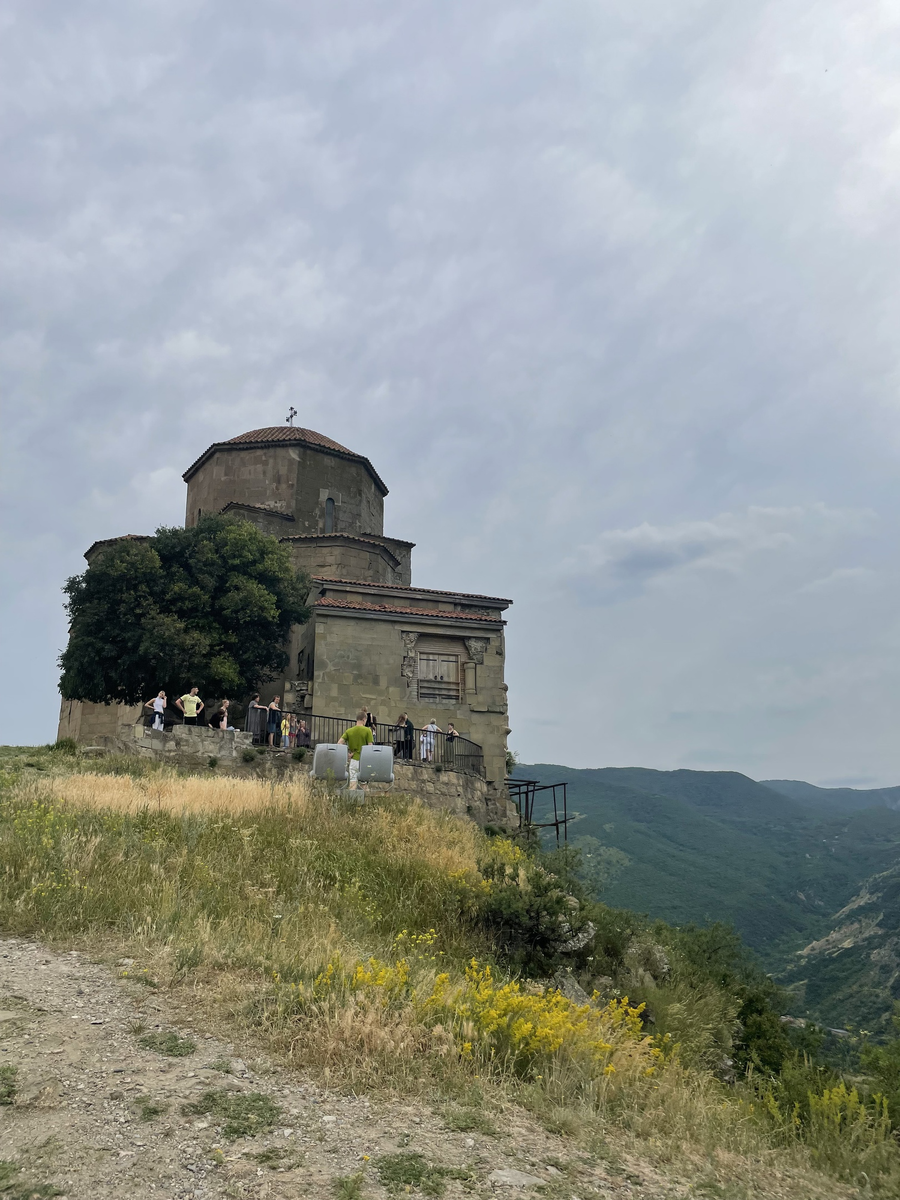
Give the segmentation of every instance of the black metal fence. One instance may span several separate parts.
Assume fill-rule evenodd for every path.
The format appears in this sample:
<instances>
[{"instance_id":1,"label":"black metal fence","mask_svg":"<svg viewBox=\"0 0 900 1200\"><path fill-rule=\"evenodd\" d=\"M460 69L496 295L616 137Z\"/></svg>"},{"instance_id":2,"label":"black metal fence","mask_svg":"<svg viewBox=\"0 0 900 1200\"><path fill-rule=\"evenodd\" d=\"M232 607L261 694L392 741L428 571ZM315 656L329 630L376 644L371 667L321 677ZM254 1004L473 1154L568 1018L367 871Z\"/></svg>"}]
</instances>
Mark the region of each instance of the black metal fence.
<instances>
[{"instance_id":1,"label":"black metal fence","mask_svg":"<svg viewBox=\"0 0 900 1200\"><path fill-rule=\"evenodd\" d=\"M567 842L567 825L570 819L567 810L567 783L549 784L542 784L538 781L510 778L508 784L510 795L518 811L520 828L539 829L554 829L558 845L562 831L563 840Z\"/></svg>"},{"instance_id":2,"label":"black metal fence","mask_svg":"<svg viewBox=\"0 0 900 1200\"><path fill-rule=\"evenodd\" d=\"M483 747L460 735L450 736L444 731L401 727L379 722L373 731L375 744L392 746L396 760L419 763L484 776ZM290 745L312 747L319 743L337 743L344 732L356 723L350 718L311 715L306 712L294 713L285 708L279 710L276 732L273 736L273 748L282 748L281 719L292 715L305 722L306 732L291 739ZM261 709L257 720L251 728L255 745L264 746L268 739L267 725L270 709ZM171 706L165 713L165 730L170 731L173 725L184 722L180 711ZM154 713L145 711L142 723L152 727ZM206 711L196 723L206 725ZM242 719L237 728L247 728Z\"/></svg>"},{"instance_id":3,"label":"black metal fence","mask_svg":"<svg viewBox=\"0 0 900 1200\"><path fill-rule=\"evenodd\" d=\"M445 732L403 727L378 722L373 732L375 744L393 746L395 760L421 763L484 776L484 765L482 747L461 736L448 736ZM355 723L354 719L323 716L313 716L305 718L310 727L312 744L338 742L343 733Z\"/></svg>"}]
</instances>

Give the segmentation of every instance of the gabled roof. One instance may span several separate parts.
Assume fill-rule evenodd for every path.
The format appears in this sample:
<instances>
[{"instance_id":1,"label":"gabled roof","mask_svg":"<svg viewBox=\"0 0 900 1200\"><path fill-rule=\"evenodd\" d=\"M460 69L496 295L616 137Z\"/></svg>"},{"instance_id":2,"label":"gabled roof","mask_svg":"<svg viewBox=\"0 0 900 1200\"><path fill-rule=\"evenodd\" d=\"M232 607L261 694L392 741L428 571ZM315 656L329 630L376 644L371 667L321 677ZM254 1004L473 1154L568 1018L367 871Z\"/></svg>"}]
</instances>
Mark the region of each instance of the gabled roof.
<instances>
[{"instance_id":1,"label":"gabled roof","mask_svg":"<svg viewBox=\"0 0 900 1200\"><path fill-rule=\"evenodd\" d=\"M286 425L252 430L227 440L212 444L184 473L183 478L187 483L212 454L224 450L238 450L267 447L276 444L299 444L330 455L363 464L383 497L388 494L388 489L367 458L350 450L333 440L315 431Z\"/></svg>"}]
</instances>

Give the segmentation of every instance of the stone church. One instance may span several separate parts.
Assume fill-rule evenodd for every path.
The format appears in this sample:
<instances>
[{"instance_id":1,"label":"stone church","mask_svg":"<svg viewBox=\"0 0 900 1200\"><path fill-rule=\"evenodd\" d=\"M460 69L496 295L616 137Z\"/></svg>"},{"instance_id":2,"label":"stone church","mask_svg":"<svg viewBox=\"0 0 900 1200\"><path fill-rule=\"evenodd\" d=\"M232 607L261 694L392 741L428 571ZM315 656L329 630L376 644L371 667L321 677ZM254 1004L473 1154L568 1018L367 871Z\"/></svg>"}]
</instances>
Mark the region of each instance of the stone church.
<instances>
[{"instance_id":1,"label":"stone church","mask_svg":"<svg viewBox=\"0 0 900 1200\"><path fill-rule=\"evenodd\" d=\"M451 720L463 738L476 745L473 760L489 787L506 789L507 687L504 681L504 614L511 600L413 586L411 576L412 543L383 534L385 485L369 459L316 432L287 425L254 430L212 445L183 473L187 488L186 526L194 526L203 514L234 513L289 547L295 567L312 577L311 620L290 632L288 675L271 683L262 694L264 702L279 694L285 707L307 717L319 740L331 741L329 718L350 719L363 704L387 725L405 711L419 730L433 717L443 731ZM94 743L108 741L142 720L141 708L63 701L58 736ZM95 543L84 555L89 563L120 538Z\"/></svg>"}]
</instances>

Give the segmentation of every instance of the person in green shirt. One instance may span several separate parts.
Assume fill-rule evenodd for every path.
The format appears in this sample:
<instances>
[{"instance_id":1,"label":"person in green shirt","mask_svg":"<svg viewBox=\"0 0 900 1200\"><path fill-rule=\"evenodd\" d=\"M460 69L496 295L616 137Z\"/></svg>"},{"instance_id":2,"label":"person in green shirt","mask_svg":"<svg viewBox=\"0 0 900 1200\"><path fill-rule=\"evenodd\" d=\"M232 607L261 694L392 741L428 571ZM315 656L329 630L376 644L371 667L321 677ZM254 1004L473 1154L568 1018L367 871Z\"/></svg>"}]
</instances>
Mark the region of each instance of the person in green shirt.
<instances>
[{"instance_id":1,"label":"person in green shirt","mask_svg":"<svg viewBox=\"0 0 900 1200\"><path fill-rule=\"evenodd\" d=\"M202 712L205 706L198 694L199 688L193 687L190 692L178 698L175 702L176 706L182 711L184 719L184 724L196 725L199 713Z\"/></svg>"},{"instance_id":2,"label":"person in green shirt","mask_svg":"<svg viewBox=\"0 0 900 1200\"><path fill-rule=\"evenodd\" d=\"M339 740L339 744L347 745L350 752L349 773L349 789L357 790L360 765L360 755L362 747L373 743L372 729L366 726L367 710L364 708L359 710L355 726L348 728Z\"/></svg>"}]
</instances>

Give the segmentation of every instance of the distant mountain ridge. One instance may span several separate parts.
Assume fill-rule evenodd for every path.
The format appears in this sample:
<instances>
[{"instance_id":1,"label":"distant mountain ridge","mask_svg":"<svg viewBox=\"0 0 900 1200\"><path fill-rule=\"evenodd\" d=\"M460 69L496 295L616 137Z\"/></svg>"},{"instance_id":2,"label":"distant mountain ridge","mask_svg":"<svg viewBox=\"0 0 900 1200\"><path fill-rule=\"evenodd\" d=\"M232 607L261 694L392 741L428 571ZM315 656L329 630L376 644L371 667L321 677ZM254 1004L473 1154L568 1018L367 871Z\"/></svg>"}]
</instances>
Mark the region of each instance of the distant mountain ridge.
<instances>
[{"instance_id":1,"label":"distant mountain ridge","mask_svg":"<svg viewBox=\"0 0 900 1200\"><path fill-rule=\"evenodd\" d=\"M824 788L801 781L787 780L764 780L762 784L808 807L841 812L860 811L868 807L881 806L893 809L900 809L900 786L876 789Z\"/></svg>"},{"instance_id":2,"label":"distant mountain ridge","mask_svg":"<svg viewBox=\"0 0 900 1200\"><path fill-rule=\"evenodd\" d=\"M518 766L516 776L568 784L571 841L582 848L588 868L597 863L604 903L641 912L677 924L731 922L768 967L796 992L800 1010L833 1026L857 1018L872 1028L887 1015L900 975L892 964L900 959L900 892L892 886L895 872L900 879L900 807L888 806L900 789L824 789L796 781L756 782L737 772L661 771L644 768L576 769L544 764ZM863 939L841 929L854 923L840 913L855 900L867 913ZM882 952L886 969L863 970L862 961L870 950ZM859 975L862 993L853 998L852 976ZM872 907L882 903L880 924Z\"/></svg>"}]
</instances>

